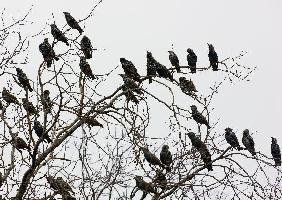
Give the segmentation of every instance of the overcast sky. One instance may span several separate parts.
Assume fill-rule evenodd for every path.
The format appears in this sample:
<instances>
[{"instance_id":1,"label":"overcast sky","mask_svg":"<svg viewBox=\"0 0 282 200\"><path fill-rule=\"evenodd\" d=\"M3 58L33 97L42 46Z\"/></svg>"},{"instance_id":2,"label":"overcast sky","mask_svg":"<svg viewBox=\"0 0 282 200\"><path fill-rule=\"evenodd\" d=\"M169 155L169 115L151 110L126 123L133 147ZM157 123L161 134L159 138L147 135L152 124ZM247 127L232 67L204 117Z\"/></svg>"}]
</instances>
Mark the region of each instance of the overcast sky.
<instances>
[{"instance_id":1,"label":"overcast sky","mask_svg":"<svg viewBox=\"0 0 282 200\"><path fill-rule=\"evenodd\" d=\"M198 54L199 65L206 66L208 62L207 53L208 53L207 42L214 44L220 59L237 55L243 50L249 52L241 62L249 66L258 66L257 70L251 77L251 82L237 82L233 84L227 83L212 105L217 108L213 119L222 118L216 130L230 126L241 133L243 129L248 128L253 132L258 131L256 138L262 145L265 140L269 145L260 148L270 152L270 135L277 137L281 147L282 145L282 134L280 130L282 111L282 93L280 88L282 84L282 68L281 64L282 52L282 29L281 25L282 13L282 2L278 0L238 0L234 1L220 0L199 0L195 1L181 0L105 0L97 9L94 17L87 21L85 31L92 40L95 47L99 49L96 53L95 58L99 70L103 71L103 67L119 65L119 57L125 57L133 61L141 72L145 74L146 50L151 50L155 58L164 64L169 64L168 53L172 44L182 63L186 65L186 50L189 46ZM34 22L29 31L34 34L41 30L47 23L51 24L53 12L57 24L61 27L66 24L62 11L68 11L77 19L85 17L90 10L95 1L86 0L80 1L58 0L28 0L24 1L14 0L1 0L1 8L6 8L6 12L10 17L25 13L33 4L34 6L30 19ZM217 80L217 74L210 72L196 74L192 78L200 81L198 88L208 88L209 84ZM37 47L40 41L32 46L35 55L42 59ZM31 74L37 70L36 65L31 65L29 73ZM38 60L34 59L35 64Z\"/></svg>"}]
</instances>

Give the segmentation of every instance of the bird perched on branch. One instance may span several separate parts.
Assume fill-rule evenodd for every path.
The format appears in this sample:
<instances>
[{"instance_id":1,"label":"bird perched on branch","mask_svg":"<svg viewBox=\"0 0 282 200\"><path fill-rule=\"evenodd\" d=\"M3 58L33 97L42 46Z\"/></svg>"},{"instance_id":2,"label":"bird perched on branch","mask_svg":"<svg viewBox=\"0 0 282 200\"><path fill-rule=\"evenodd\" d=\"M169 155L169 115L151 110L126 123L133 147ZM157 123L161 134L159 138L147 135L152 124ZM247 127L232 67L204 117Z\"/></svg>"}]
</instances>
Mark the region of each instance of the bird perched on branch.
<instances>
[{"instance_id":1,"label":"bird perched on branch","mask_svg":"<svg viewBox=\"0 0 282 200\"><path fill-rule=\"evenodd\" d=\"M91 127L97 126L101 126L99 127L103 128L103 125L96 120L93 116L88 116L83 118L83 122L88 125L89 129Z\"/></svg>"},{"instance_id":2,"label":"bird perched on branch","mask_svg":"<svg viewBox=\"0 0 282 200\"><path fill-rule=\"evenodd\" d=\"M51 188L56 191L60 192L60 186L56 179L54 177L50 176L45 176L47 180L47 181L50 185Z\"/></svg>"},{"instance_id":3,"label":"bird perched on branch","mask_svg":"<svg viewBox=\"0 0 282 200\"><path fill-rule=\"evenodd\" d=\"M57 26L55 25L57 24L51 24L51 34L53 35L54 39L55 39L64 43L68 46L69 46L68 40L65 36L61 30L59 30Z\"/></svg>"},{"instance_id":4,"label":"bird perched on branch","mask_svg":"<svg viewBox=\"0 0 282 200\"><path fill-rule=\"evenodd\" d=\"M67 193L72 192L70 193L74 194L74 192L69 184L70 183L66 183L68 182L64 181L62 177L57 177L57 182L61 189L62 194L63 193Z\"/></svg>"},{"instance_id":5,"label":"bird perched on branch","mask_svg":"<svg viewBox=\"0 0 282 200\"><path fill-rule=\"evenodd\" d=\"M160 155L160 159L163 164L169 166L172 164L172 155L170 151L169 150L169 146L167 145L163 145L162 148Z\"/></svg>"},{"instance_id":6,"label":"bird perched on branch","mask_svg":"<svg viewBox=\"0 0 282 200\"><path fill-rule=\"evenodd\" d=\"M30 148L27 144L23 139L19 137L14 137L16 138L12 138L14 139L12 140L15 147L15 148L21 152L21 149L25 149L30 150Z\"/></svg>"},{"instance_id":7,"label":"bird perched on branch","mask_svg":"<svg viewBox=\"0 0 282 200\"><path fill-rule=\"evenodd\" d=\"M95 77L88 62L87 62L85 57L83 55L81 58L80 56L80 61L79 65L82 72L88 77L89 77L94 80L95 78Z\"/></svg>"},{"instance_id":8,"label":"bird perched on branch","mask_svg":"<svg viewBox=\"0 0 282 200\"><path fill-rule=\"evenodd\" d=\"M37 136L40 138L43 136L44 141L47 141L49 143L53 142L52 141L48 135L49 134L44 133L44 129L42 125L41 125L39 121L35 120L34 123L34 124L33 128Z\"/></svg>"},{"instance_id":9,"label":"bird perched on branch","mask_svg":"<svg viewBox=\"0 0 282 200\"><path fill-rule=\"evenodd\" d=\"M171 82L172 81L173 83L173 77L171 73L166 67L166 66L163 65L156 61L155 66L157 67L155 67L158 74L161 78L169 78Z\"/></svg>"},{"instance_id":10,"label":"bird perched on branch","mask_svg":"<svg viewBox=\"0 0 282 200\"><path fill-rule=\"evenodd\" d=\"M90 40L87 36L83 36L81 40L80 45L81 49L84 54L85 58L88 59L92 58L92 54L93 48Z\"/></svg>"},{"instance_id":11,"label":"bird perched on branch","mask_svg":"<svg viewBox=\"0 0 282 200\"><path fill-rule=\"evenodd\" d=\"M193 106L189 106L191 107L192 115L193 119L199 124L203 124L207 126L208 129L211 128L206 118L198 111L196 106L195 105L191 105Z\"/></svg>"},{"instance_id":12,"label":"bird perched on branch","mask_svg":"<svg viewBox=\"0 0 282 200\"><path fill-rule=\"evenodd\" d=\"M132 90L128 89L127 89L123 84L122 89L126 98L127 102L131 101L135 103L136 104L140 103L139 102L139 101L135 95Z\"/></svg>"},{"instance_id":13,"label":"bird perched on branch","mask_svg":"<svg viewBox=\"0 0 282 200\"><path fill-rule=\"evenodd\" d=\"M0 110L4 109L3 108L3 105L1 100L0 102Z\"/></svg>"},{"instance_id":14,"label":"bird perched on branch","mask_svg":"<svg viewBox=\"0 0 282 200\"><path fill-rule=\"evenodd\" d=\"M240 147L240 145L238 139L236 135L231 128L226 128L225 131L225 138L228 144L232 147L238 150L242 150L244 148Z\"/></svg>"},{"instance_id":15,"label":"bird perched on branch","mask_svg":"<svg viewBox=\"0 0 282 200\"><path fill-rule=\"evenodd\" d=\"M51 68L52 62L53 64L53 60L54 58L57 62L59 60L58 56L57 58L54 51L52 47L48 41L48 38L45 38L43 44L42 42L39 46L39 49L44 59L44 60L47 64L48 69L50 66Z\"/></svg>"},{"instance_id":16,"label":"bird perched on branch","mask_svg":"<svg viewBox=\"0 0 282 200\"><path fill-rule=\"evenodd\" d=\"M127 75L123 74L118 74L123 78L124 86L125 88L129 90L133 90L131 91L138 93L136 94L142 95L143 93L140 87L135 83L133 79L129 78Z\"/></svg>"},{"instance_id":17,"label":"bird perched on branch","mask_svg":"<svg viewBox=\"0 0 282 200\"><path fill-rule=\"evenodd\" d=\"M199 149L206 148L206 144L205 146L204 142L202 142L200 138L195 135L195 133L191 132L190 133L189 131L188 136L190 139L193 147L194 147L199 151L201 150Z\"/></svg>"},{"instance_id":18,"label":"bird perched on branch","mask_svg":"<svg viewBox=\"0 0 282 200\"><path fill-rule=\"evenodd\" d=\"M9 104L13 103L14 104L20 105L20 104L17 98L13 95L4 87L3 86L2 94L2 98Z\"/></svg>"},{"instance_id":19,"label":"bird perched on branch","mask_svg":"<svg viewBox=\"0 0 282 200\"><path fill-rule=\"evenodd\" d=\"M43 92L42 99L42 103L44 111L48 113L51 113L51 110L53 106L53 104L50 98L50 91L48 90L44 90Z\"/></svg>"},{"instance_id":20,"label":"bird perched on branch","mask_svg":"<svg viewBox=\"0 0 282 200\"><path fill-rule=\"evenodd\" d=\"M190 68L190 72L192 73L196 73L196 72L197 56L192 49L188 48L187 51L188 52L187 59L188 64Z\"/></svg>"},{"instance_id":21,"label":"bird perched on branch","mask_svg":"<svg viewBox=\"0 0 282 200\"><path fill-rule=\"evenodd\" d=\"M120 61L122 65L122 67L124 71L126 76L140 83L142 82L141 79L140 75L138 73L136 68L132 62L128 60L127 60L124 58L120 58Z\"/></svg>"},{"instance_id":22,"label":"bird perched on branch","mask_svg":"<svg viewBox=\"0 0 282 200\"><path fill-rule=\"evenodd\" d=\"M208 55L210 63L211 68L212 66L213 71L218 71L218 56L215 50L214 51L214 46L212 44L208 44L209 49L209 53Z\"/></svg>"},{"instance_id":23,"label":"bird perched on branch","mask_svg":"<svg viewBox=\"0 0 282 200\"><path fill-rule=\"evenodd\" d=\"M161 170L157 170L156 173L156 175L154 179L154 182L157 183L159 187L163 190L165 189L167 185L167 181L166 176Z\"/></svg>"},{"instance_id":24,"label":"bird perched on branch","mask_svg":"<svg viewBox=\"0 0 282 200\"><path fill-rule=\"evenodd\" d=\"M179 84L180 88L182 91L184 93L190 96L193 95L194 95L195 92L198 92L192 80L190 79L191 80L186 80L186 78L184 77L180 77L179 80Z\"/></svg>"},{"instance_id":25,"label":"bird perched on branch","mask_svg":"<svg viewBox=\"0 0 282 200\"><path fill-rule=\"evenodd\" d=\"M83 31L82 29L79 25L79 24L76 20L76 19L71 16L69 12L62 12L64 13L67 24L73 29L74 29L78 30L81 35Z\"/></svg>"},{"instance_id":26,"label":"bird perched on branch","mask_svg":"<svg viewBox=\"0 0 282 200\"><path fill-rule=\"evenodd\" d=\"M254 144L255 146L253 138L250 136L248 128L247 130L246 128L243 132L242 142L243 144L246 148L253 156L256 155L255 149Z\"/></svg>"},{"instance_id":27,"label":"bird perched on branch","mask_svg":"<svg viewBox=\"0 0 282 200\"><path fill-rule=\"evenodd\" d=\"M174 66L179 74L181 71L180 67L179 62L178 56L172 51L168 51L169 53L169 59L173 67Z\"/></svg>"},{"instance_id":28,"label":"bird perched on branch","mask_svg":"<svg viewBox=\"0 0 282 200\"><path fill-rule=\"evenodd\" d=\"M152 76L156 76L156 68L155 63L156 61L152 55L152 53L148 51L147 52L147 76L149 76L149 83L152 83Z\"/></svg>"},{"instance_id":29,"label":"bird perched on branch","mask_svg":"<svg viewBox=\"0 0 282 200\"><path fill-rule=\"evenodd\" d=\"M157 157L157 156L150 152L148 148L145 147L141 147L142 150L144 154L144 156L147 162L153 165L158 165L164 168L164 166L161 162Z\"/></svg>"},{"instance_id":30,"label":"bird perched on branch","mask_svg":"<svg viewBox=\"0 0 282 200\"><path fill-rule=\"evenodd\" d=\"M151 183L147 183L146 180L145 182L141 176L135 176L134 178L136 182L136 187L141 190L145 192L150 193L157 194L157 192Z\"/></svg>"},{"instance_id":31,"label":"bird perched on branch","mask_svg":"<svg viewBox=\"0 0 282 200\"><path fill-rule=\"evenodd\" d=\"M277 142L277 139L272 137L271 152L273 158L275 162L275 166L281 166L281 153L280 148Z\"/></svg>"},{"instance_id":32,"label":"bird perched on branch","mask_svg":"<svg viewBox=\"0 0 282 200\"><path fill-rule=\"evenodd\" d=\"M38 112L31 102L27 101L29 100L25 98L22 98L22 100L23 104L22 104L27 113L31 115L33 114L37 114Z\"/></svg>"},{"instance_id":33,"label":"bird perched on branch","mask_svg":"<svg viewBox=\"0 0 282 200\"><path fill-rule=\"evenodd\" d=\"M21 86L25 89L28 89L31 93L33 90L29 82L29 79L28 79L26 74L24 73L22 69L18 68L16 68L17 74L18 79Z\"/></svg>"}]
</instances>

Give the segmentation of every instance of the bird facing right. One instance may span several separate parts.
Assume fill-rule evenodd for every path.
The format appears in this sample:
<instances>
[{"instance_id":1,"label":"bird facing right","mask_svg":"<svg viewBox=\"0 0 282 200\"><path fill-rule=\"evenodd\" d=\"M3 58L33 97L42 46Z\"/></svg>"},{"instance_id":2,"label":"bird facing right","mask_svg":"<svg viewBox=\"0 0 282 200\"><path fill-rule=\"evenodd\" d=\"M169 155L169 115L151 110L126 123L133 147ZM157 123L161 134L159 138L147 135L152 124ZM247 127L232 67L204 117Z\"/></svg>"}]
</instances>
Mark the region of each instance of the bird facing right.
<instances>
[{"instance_id":1,"label":"bird facing right","mask_svg":"<svg viewBox=\"0 0 282 200\"><path fill-rule=\"evenodd\" d=\"M275 166L281 166L281 153L280 148L277 142L277 139L272 137L271 152L272 155L275 162Z\"/></svg>"}]
</instances>

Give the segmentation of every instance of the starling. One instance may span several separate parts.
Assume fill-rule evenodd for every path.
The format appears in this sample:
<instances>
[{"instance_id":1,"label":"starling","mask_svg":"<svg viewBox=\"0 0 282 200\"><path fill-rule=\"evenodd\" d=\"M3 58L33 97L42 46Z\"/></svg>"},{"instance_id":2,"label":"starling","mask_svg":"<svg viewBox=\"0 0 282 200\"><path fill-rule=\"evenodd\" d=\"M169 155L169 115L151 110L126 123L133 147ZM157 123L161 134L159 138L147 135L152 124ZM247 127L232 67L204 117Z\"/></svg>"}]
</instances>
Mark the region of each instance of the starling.
<instances>
[{"instance_id":1,"label":"starling","mask_svg":"<svg viewBox=\"0 0 282 200\"><path fill-rule=\"evenodd\" d=\"M123 85L122 89L126 98L127 102L131 101L135 103L136 104L140 103L139 102L139 101L133 92L133 91L128 89Z\"/></svg>"},{"instance_id":2,"label":"starling","mask_svg":"<svg viewBox=\"0 0 282 200\"><path fill-rule=\"evenodd\" d=\"M23 104L22 104L27 113L32 115L33 114L37 114L38 113L36 109L31 102L29 102L26 98L22 98L22 100Z\"/></svg>"},{"instance_id":3,"label":"starling","mask_svg":"<svg viewBox=\"0 0 282 200\"><path fill-rule=\"evenodd\" d=\"M50 176L46 176L46 178L48 182L49 183L51 188L56 191L60 192L61 188L60 190L60 186L58 182L54 177Z\"/></svg>"},{"instance_id":4,"label":"starling","mask_svg":"<svg viewBox=\"0 0 282 200\"><path fill-rule=\"evenodd\" d=\"M24 73L22 69L18 68L16 68L18 78L19 82L24 89L28 89L31 93L33 90L29 82L29 79L28 79L26 74Z\"/></svg>"},{"instance_id":5,"label":"starling","mask_svg":"<svg viewBox=\"0 0 282 200\"><path fill-rule=\"evenodd\" d=\"M147 51L147 76L149 76L149 83L152 83L152 76L156 76L156 69L155 62L156 62L154 58L153 57L151 52Z\"/></svg>"},{"instance_id":6,"label":"starling","mask_svg":"<svg viewBox=\"0 0 282 200\"><path fill-rule=\"evenodd\" d=\"M5 87L4 88L3 86L2 97L8 104L12 104L11 103L20 105L19 101L18 100L15 96L10 93L9 92Z\"/></svg>"},{"instance_id":7,"label":"starling","mask_svg":"<svg viewBox=\"0 0 282 200\"><path fill-rule=\"evenodd\" d=\"M143 191L148 193L152 193L157 194L157 192L151 183L147 183L146 180L145 182L141 176L135 176L134 179L135 179L137 188Z\"/></svg>"},{"instance_id":8,"label":"starling","mask_svg":"<svg viewBox=\"0 0 282 200\"><path fill-rule=\"evenodd\" d=\"M144 154L144 156L147 162L153 165L158 165L162 167L164 167L160 160L152 153L150 152L148 148L144 147L141 147L142 150Z\"/></svg>"},{"instance_id":9,"label":"starling","mask_svg":"<svg viewBox=\"0 0 282 200\"><path fill-rule=\"evenodd\" d=\"M206 118L198 111L196 106L195 105L191 105L193 106L189 106L191 107L192 115L193 119L198 123L201 124L205 124L209 130L210 127L211 128Z\"/></svg>"},{"instance_id":10,"label":"starling","mask_svg":"<svg viewBox=\"0 0 282 200\"><path fill-rule=\"evenodd\" d=\"M201 158L206 166L206 167L208 170L209 171L213 171L212 165L211 162L211 155L207 148L204 148L199 151L201 155Z\"/></svg>"},{"instance_id":11,"label":"starling","mask_svg":"<svg viewBox=\"0 0 282 200\"><path fill-rule=\"evenodd\" d=\"M135 81L142 83L141 79L140 75L138 73L136 68L132 62L127 60L124 58L120 58L120 61L122 65L122 67L124 71L126 76L134 80Z\"/></svg>"},{"instance_id":12,"label":"starling","mask_svg":"<svg viewBox=\"0 0 282 200\"><path fill-rule=\"evenodd\" d=\"M179 84L180 88L182 91L184 93L190 96L193 95L194 95L195 92L198 92L192 80L190 79L191 80L186 80L186 78L184 77L180 77L179 80Z\"/></svg>"},{"instance_id":13,"label":"starling","mask_svg":"<svg viewBox=\"0 0 282 200\"><path fill-rule=\"evenodd\" d=\"M165 190L167 183L166 175L160 170L158 170L157 169L156 174L154 181L155 182L159 185L162 190Z\"/></svg>"},{"instance_id":14,"label":"starling","mask_svg":"<svg viewBox=\"0 0 282 200\"><path fill-rule=\"evenodd\" d=\"M281 166L281 153L279 145L277 143L277 139L272 137L271 152L272 155L275 162L275 166Z\"/></svg>"},{"instance_id":15,"label":"starling","mask_svg":"<svg viewBox=\"0 0 282 200\"><path fill-rule=\"evenodd\" d=\"M58 56L57 58L54 51L52 47L48 41L48 38L45 38L43 44L42 42L39 46L39 49L44 59L44 60L47 64L48 69L50 66L51 68L52 62L53 64L53 60L54 58L57 62L59 60Z\"/></svg>"},{"instance_id":16,"label":"starling","mask_svg":"<svg viewBox=\"0 0 282 200\"><path fill-rule=\"evenodd\" d=\"M243 144L246 148L253 156L256 155L255 149L254 144L255 146L253 138L250 136L248 128L247 130L246 128L243 132L242 142Z\"/></svg>"},{"instance_id":17,"label":"starling","mask_svg":"<svg viewBox=\"0 0 282 200\"><path fill-rule=\"evenodd\" d=\"M83 36L81 40L80 45L81 49L84 54L85 58L88 59L92 58L92 52L93 50L92 45L90 40L87 36Z\"/></svg>"},{"instance_id":18,"label":"starling","mask_svg":"<svg viewBox=\"0 0 282 200\"><path fill-rule=\"evenodd\" d=\"M192 49L188 48L187 51L188 53L187 58L188 64L190 68L190 72L192 73L196 73L196 66L197 60L197 56Z\"/></svg>"},{"instance_id":19,"label":"starling","mask_svg":"<svg viewBox=\"0 0 282 200\"><path fill-rule=\"evenodd\" d=\"M173 67L174 66L175 67L178 73L180 73L181 72L179 62L179 60L176 54L172 51L168 51L169 53L169 59Z\"/></svg>"},{"instance_id":20,"label":"starling","mask_svg":"<svg viewBox=\"0 0 282 200\"><path fill-rule=\"evenodd\" d=\"M169 70L166 68L167 67L163 65L158 62L155 63L156 69L156 70L158 74L161 78L169 78L171 82L172 81L173 83L173 77Z\"/></svg>"},{"instance_id":21,"label":"starling","mask_svg":"<svg viewBox=\"0 0 282 200\"><path fill-rule=\"evenodd\" d=\"M137 93L138 94L142 95L143 93L141 89L134 81L134 80L130 78L126 75L124 74L120 74L120 75L123 79L124 83L124 87L128 90L131 90Z\"/></svg>"},{"instance_id":22,"label":"starling","mask_svg":"<svg viewBox=\"0 0 282 200\"><path fill-rule=\"evenodd\" d=\"M65 181L64 181L62 177L57 177L57 182L59 185L63 193L69 193L70 192L74 194L74 193L70 185Z\"/></svg>"},{"instance_id":23,"label":"starling","mask_svg":"<svg viewBox=\"0 0 282 200\"><path fill-rule=\"evenodd\" d=\"M4 178L2 173L0 171L0 187L1 187L4 181Z\"/></svg>"},{"instance_id":24,"label":"starling","mask_svg":"<svg viewBox=\"0 0 282 200\"><path fill-rule=\"evenodd\" d=\"M25 149L30 150L30 148L27 144L23 139L19 137L15 137L13 140L13 141L15 148L19 150L20 151L22 150L20 149Z\"/></svg>"},{"instance_id":25,"label":"starling","mask_svg":"<svg viewBox=\"0 0 282 200\"><path fill-rule=\"evenodd\" d=\"M54 39L58 40L59 41L64 42L68 47L69 45L68 40L65 36L61 30L59 30L57 26L55 25L57 24L51 24L51 34L53 35Z\"/></svg>"},{"instance_id":26,"label":"starling","mask_svg":"<svg viewBox=\"0 0 282 200\"><path fill-rule=\"evenodd\" d=\"M96 120L93 116L86 116L88 117L84 117L83 122L84 120L84 123L88 125L89 129L91 127L97 126L101 126L99 127L103 128L103 125Z\"/></svg>"},{"instance_id":27,"label":"starling","mask_svg":"<svg viewBox=\"0 0 282 200\"><path fill-rule=\"evenodd\" d=\"M48 90L44 90L42 97L42 103L44 111L48 113L51 113L51 111L53 104L51 100L49 94L50 96L50 91Z\"/></svg>"},{"instance_id":28,"label":"starling","mask_svg":"<svg viewBox=\"0 0 282 200\"><path fill-rule=\"evenodd\" d=\"M208 44L209 49L209 53L208 55L210 63L210 66L212 66L213 71L218 71L218 58L217 54L214 49L214 46L212 44Z\"/></svg>"},{"instance_id":29,"label":"starling","mask_svg":"<svg viewBox=\"0 0 282 200\"><path fill-rule=\"evenodd\" d=\"M225 131L225 138L228 144L232 147L238 149L236 150L240 150L243 148L241 147L240 146L240 145L235 133L233 131L231 128L226 128Z\"/></svg>"},{"instance_id":30,"label":"starling","mask_svg":"<svg viewBox=\"0 0 282 200\"><path fill-rule=\"evenodd\" d=\"M88 77L89 77L94 80L95 78L95 76L94 76L90 66L88 62L87 62L85 57L81 56L83 57L80 57L80 61L79 65L82 72Z\"/></svg>"},{"instance_id":31,"label":"starling","mask_svg":"<svg viewBox=\"0 0 282 200\"><path fill-rule=\"evenodd\" d=\"M81 35L83 31L82 29L79 25L77 21L70 15L71 14L67 12L63 12L65 16L65 18L67 22L68 25L73 29L74 29L78 30Z\"/></svg>"},{"instance_id":32,"label":"starling","mask_svg":"<svg viewBox=\"0 0 282 200\"><path fill-rule=\"evenodd\" d=\"M0 110L4 109L3 108L3 105L1 101L0 102Z\"/></svg>"},{"instance_id":33,"label":"starling","mask_svg":"<svg viewBox=\"0 0 282 200\"><path fill-rule=\"evenodd\" d=\"M172 164L172 155L170 151L169 150L169 146L167 145L163 145L160 155L160 159L163 164L168 166Z\"/></svg>"},{"instance_id":34,"label":"starling","mask_svg":"<svg viewBox=\"0 0 282 200\"><path fill-rule=\"evenodd\" d=\"M40 122L36 120L35 119L33 128L36 134L40 139L44 133L43 139L49 143L53 142L52 141L48 135L49 134L45 134L43 131L43 127L40 123Z\"/></svg>"},{"instance_id":35,"label":"starling","mask_svg":"<svg viewBox=\"0 0 282 200\"><path fill-rule=\"evenodd\" d=\"M200 150L201 149L206 148L206 144L205 146L204 142L201 141L200 138L195 135L195 133L191 132L190 133L189 131L188 136L190 139L193 147L195 147L199 152Z\"/></svg>"}]
</instances>

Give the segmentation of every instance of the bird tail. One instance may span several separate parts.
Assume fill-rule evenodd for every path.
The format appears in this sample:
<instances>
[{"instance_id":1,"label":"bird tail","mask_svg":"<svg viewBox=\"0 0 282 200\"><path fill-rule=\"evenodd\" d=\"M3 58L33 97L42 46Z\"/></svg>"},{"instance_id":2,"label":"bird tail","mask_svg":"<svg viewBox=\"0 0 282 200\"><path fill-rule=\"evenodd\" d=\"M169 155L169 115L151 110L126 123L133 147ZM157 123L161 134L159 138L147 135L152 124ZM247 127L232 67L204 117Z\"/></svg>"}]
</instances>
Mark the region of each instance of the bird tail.
<instances>
[{"instance_id":1,"label":"bird tail","mask_svg":"<svg viewBox=\"0 0 282 200\"><path fill-rule=\"evenodd\" d=\"M91 59L92 58L92 54L91 51L86 51L84 52L85 56L86 59Z\"/></svg>"},{"instance_id":2,"label":"bird tail","mask_svg":"<svg viewBox=\"0 0 282 200\"><path fill-rule=\"evenodd\" d=\"M47 63L47 68L50 68L52 64L52 60L48 60Z\"/></svg>"},{"instance_id":3,"label":"bird tail","mask_svg":"<svg viewBox=\"0 0 282 200\"><path fill-rule=\"evenodd\" d=\"M281 166L281 159L275 159L275 166Z\"/></svg>"},{"instance_id":4,"label":"bird tail","mask_svg":"<svg viewBox=\"0 0 282 200\"><path fill-rule=\"evenodd\" d=\"M31 93L33 90L29 84L28 87L28 88Z\"/></svg>"},{"instance_id":5,"label":"bird tail","mask_svg":"<svg viewBox=\"0 0 282 200\"><path fill-rule=\"evenodd\" d=\"M83 34L83 29L80 27L79 26L78 30L81 36L82 32Z\"/></svg>"},{"instance_id":6,"label":"bird tail","mask_svg":"<svg viewBox=\"0 0 282 200\"><path fill-rule=\"evenodd\" d=\"M48 135L46 138L45 138L48 143L51 143L52 141L49 137Z\"/></svg>"},{"instance_id":7,"label":"bird tail","mask_svg":"<svg viewBox=\"0 0 282 200\"><path fill-rule=\"evenodd\" d=\"M251 154L253 155L251 156L255 156L256 154L255 150L252 150Z\"/></svg>"},{"instance_id":8,"label":"bird tail","mask_svg":"<svg viewBox=\"0 0 282 200\"><path fill-rule=\"evenodd\" d=\"M54 58L57 62L59 59L56 55Z\"/></svg>"},{"instance_id":9,"label":"bird tail","mask_svg":"<svg viewBox=\"0 0 282 200\"><path fill-rule=\"evenodd\" d=\"M212 63L212 70L214 71L218 71L218 63L214 63L213 65Z\"/></svg>"},{"instance_id":10,"label":"bird tail","mask_svg":"<svg viewBox=\"0 0 282 200\"><path fill-rule=\"evenodd\" d=\"M97 78L92 74L91 75L91 79L93 79L93 80Z\"/></svg>"},{"instance_id":11,"label":"bird tail","mask_svg":"<svg viewBox=\"0 0 282 200\"><path fill-rule=\"evenodd\" d=\"M68 47L69 45L69 44L67 40L65 40L64 42Z\"/></svg>"},{"instance_id":12,"label":"bird tail","mask_svg":"<svg viewBox=\"0 0 282 200\"><path fill-rule=\"evenodd\" d=\"M238 151L243 150L244 150L244 148L240 146L238 146L237 149Z\"/></svg>"},{"instance_id":13,"label":"bird tail","mask_svg":"<svg viewBox=\"0 0 282 200\"><path fill-rule=\"evenodd\" d=\"M180 73L181 71L179 64L178 66L176 66L177 73Z\"/></svg>"},{"instance_id":14,"label":"bird tail","mask_svg":"<svg viewBox=\"0 0 282 200\"><path fill-rule=\"evenodd\" d=\"M213 171L212 164L207 164L206 169L207 167L208 171Z\"/></svg>"}]
</instances>

